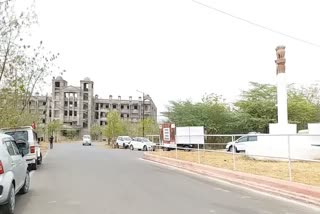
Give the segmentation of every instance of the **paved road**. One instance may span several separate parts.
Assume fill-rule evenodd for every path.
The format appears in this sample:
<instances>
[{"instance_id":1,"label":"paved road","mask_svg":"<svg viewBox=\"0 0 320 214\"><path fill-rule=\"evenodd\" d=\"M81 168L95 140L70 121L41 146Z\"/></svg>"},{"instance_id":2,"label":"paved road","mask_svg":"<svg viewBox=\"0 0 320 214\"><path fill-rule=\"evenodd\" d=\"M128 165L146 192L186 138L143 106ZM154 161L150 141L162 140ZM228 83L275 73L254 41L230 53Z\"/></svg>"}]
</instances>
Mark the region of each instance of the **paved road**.
<instances>
[{"instance_id":1,"label":"paved road","mask_svg":"<svg viewBox=\"0 0 320 214\"><path fill-rule=\"evenodd\" d=\"M256 193L243 189L212 181L196 176L165 168L139 159L143 154L137 151L121 150L105 150L96 146L84 147L80 144L60 144L50 151L41 168L33 174L30 193L18 197L16 214L123 214L127 213L134 214L203 214L207 213L226 214L286 214L319 213L319 210L314 210L310 208Z\"/></svg>"}]
</instances>

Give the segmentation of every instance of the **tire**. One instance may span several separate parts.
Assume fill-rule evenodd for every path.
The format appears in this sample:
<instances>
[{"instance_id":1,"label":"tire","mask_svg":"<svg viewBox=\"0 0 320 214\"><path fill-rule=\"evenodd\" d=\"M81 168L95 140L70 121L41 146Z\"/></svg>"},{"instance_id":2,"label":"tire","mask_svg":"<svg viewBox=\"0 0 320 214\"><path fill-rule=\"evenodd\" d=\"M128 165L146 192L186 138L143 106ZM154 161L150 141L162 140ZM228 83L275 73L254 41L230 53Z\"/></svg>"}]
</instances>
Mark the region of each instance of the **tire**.
<instances>
[{"instance_id":1,"label":"tire","mask_svg":"<svg viewBox=\"0 0 320 214\"><path fill-rule=\"evenodd\" d=\"M30 166L31 170L37 170L37 164L36 163L32 163Z\"/></svg>"},{"instance_id":2,"label":"tire","mask_svg":"<svg viewBox=\"0 0 320 214\"><path fill-rule=\"evenodd\" d=\"M126 146L124 142L123 145L123 149L126 149Z\"/></svg>"},{"instance_id":3,"label":"tire","mask_svg":"<svg viewBox=\"0 0 320 214\"><path fill-rule=\"evenodd\" d=\"M25 182L23 186L20 190L19 193L21 194L25 194L29 191L30 183L30 176L28 171L26 174Z\"/></svg>"},{"instance_id":4,"label":"tire","mask_svg":"<svg viewBox=\"0 0 320 214\"><path fill-rule=\"evenodd\" d=\"M130 147L131 150L134 150L134 148L132 144Z\"/></svg>"},{"instance_id":5,"label":"tire","mask_svg":"<svg viewBox=\"0 0 320 214\"><path fill-rule=\"evenodd\" d=\"M42 153L40 153L40 156L37 160L37 164L40 165L42 164Z\"/></svg>"},{"instance_id":6,"label":"tire","mask_svg":"<svg viewBox=\"0 0 320 214\"><path fill-rule=\"evenodd\" d=\"M14 214L15 204L15 190L13 185L12 183L9 191L8 202L8 203L4 205L0 206L0 213L3 214Z\"/></svg>"},{"instance_id":7,"label":"tire","mask_svg":"<svg viewBox=\"0 0 320 214\"><path fill-rule=\"evenodd\" d=\"M143 151L147 151L147 147L146 144L143 148Z\"/></svg>"},{"instance_id":8,"label":"tire","mask_svg":"<svg viewBox=\"0 0 320 214\"><path fill-rule=\"evenodd\" d=\"M238 152L236 147L232 146L230 146L228 150L228 151L233 153L233 149L235 154L236 153Z\"/></svg>"}]
</instances>

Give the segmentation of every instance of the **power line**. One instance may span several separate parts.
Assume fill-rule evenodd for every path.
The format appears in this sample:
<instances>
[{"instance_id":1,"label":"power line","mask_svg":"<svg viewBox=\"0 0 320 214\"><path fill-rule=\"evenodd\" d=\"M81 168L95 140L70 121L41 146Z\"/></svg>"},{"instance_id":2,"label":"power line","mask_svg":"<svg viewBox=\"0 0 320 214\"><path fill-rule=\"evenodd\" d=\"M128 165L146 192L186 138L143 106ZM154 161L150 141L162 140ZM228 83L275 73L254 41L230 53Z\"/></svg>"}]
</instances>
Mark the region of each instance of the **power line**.
<instances>
[{"instance_id":1,"label":"power line","mask_svg":"<svg viewBox=\"0 0 320 214\"><path fill-rule=\"evenodd\" d=\"M300 42L305 43L309 45L314 46L319 48L320 46L319 44L302 39L279 31L273 29L269 27L264 26L246 19L240 17L227 12L217 8L211 6L201 2L195 0L191 0L194 2L198 4L213 10L215 11L231 17L247 23L256 27L258 27L269 31L275 33L292 39Z\"/></svg>"}]
</instances>

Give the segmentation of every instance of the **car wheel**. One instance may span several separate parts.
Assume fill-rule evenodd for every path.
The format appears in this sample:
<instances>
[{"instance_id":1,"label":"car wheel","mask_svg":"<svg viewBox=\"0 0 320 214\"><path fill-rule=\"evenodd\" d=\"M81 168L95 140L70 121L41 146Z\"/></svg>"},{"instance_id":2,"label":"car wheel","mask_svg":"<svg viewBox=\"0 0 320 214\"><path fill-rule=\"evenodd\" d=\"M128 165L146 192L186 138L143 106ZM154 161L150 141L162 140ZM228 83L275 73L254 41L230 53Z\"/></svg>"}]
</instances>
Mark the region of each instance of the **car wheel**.
<instances>
[{"instance_id":1,"label":"car wheel","mask_svg":"<svg viewBox=\"0 0 320 214\"><path fill-rule=\"evenodd\" d=\"M131 150L134 150L134 148L132 144L130 147Z\"/></svg>"},{"instance_id":2,"label":"car wheel","mask_svg":"<svg viewBox=\"0 0 320 214\"><path fill-rule=\"evenodd\" d=\"M123 149L126 149L126 146L124 142L123 145Z\"/></svg>"},{"instance_id":3,"label":"car wheel","mask_svg":"<svg viewBox=\"0 0 320 214\"><path fill-rule=\"evenodd\" d=\"M25 194L29 191L30 183L30 176L28 171L26 174L26 176L25 181L23 186L20 190L19 193L24 194Z\"/></svg>"},{"instance_id":4,"label":"car wheel","mask_svg":"<svg viewBox=\"0 0 320 214\"><path fill-rule=\"evenodd\" d=\"M143 149L143 151L147 151L147 146L144 146Z\"/></svg>"},{"instance_id":5,"label":"car wheel","mask_svg":"<svg viewBox=\"0 0 320 214\"><path fill-rule=\"evenodd\" d=\"M232 152L237 153L238 152L236 147L232 146L230 146L228 151L234 153Z\"/></svg>"},{"instance_id":6,"label":"car wheel","mask_svg":"<svg viewBox=\"0 0 320 214\"><path fill-rule=\"evenodd\" d=\"M40 153L40 156L37 160L37 164L40 165L42 164L42 153Z\"/></svg>"},{"instance_id":7,"label":"car wheel","mask_svg":"<svg viewBox=\"0 0 320 214\"><path fill-rule=\"evenodd\" d=\"M36 163L32 163L31 166L31 170L37 170L37 164Z\"/></svg>"},{"instance_id":8,"label":"car wheel","mask_svg":"<svg viewBox=\"0 0 320 214\"><path fill-rule=\"evenodd\" d=\"M0 213L5 214L14 214L15 204L15 192L13 184L11 184L9 192L8 201L8 203L4 205L0 206Z\"/></svg>"}]
</instances>

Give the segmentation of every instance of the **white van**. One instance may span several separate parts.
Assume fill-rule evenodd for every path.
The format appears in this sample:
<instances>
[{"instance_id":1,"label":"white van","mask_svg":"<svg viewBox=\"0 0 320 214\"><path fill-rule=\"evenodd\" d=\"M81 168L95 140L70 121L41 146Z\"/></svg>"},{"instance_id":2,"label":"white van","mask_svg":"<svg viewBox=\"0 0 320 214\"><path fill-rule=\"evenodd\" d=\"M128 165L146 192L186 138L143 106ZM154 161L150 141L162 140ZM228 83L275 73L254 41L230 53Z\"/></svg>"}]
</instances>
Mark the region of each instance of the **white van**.
<instances>
[{"instance_id":1,"label":"white van","mask_svg":"<svg viewBox=\"0 0 320 214\"><path fill-rule=\"evenodd\" d=\"M28 164L28 165L31 170L35 170L37 169L37 165L41 165L42 161L42 156L37 135L37 134L31 126L22 126L24 127L8 128L2 128L0 131L2 133L12 136L15 140L20 148L25 147L24 149L28 149L30 151L24 157L24 158Z\"/></svg>"}]
</instances>

